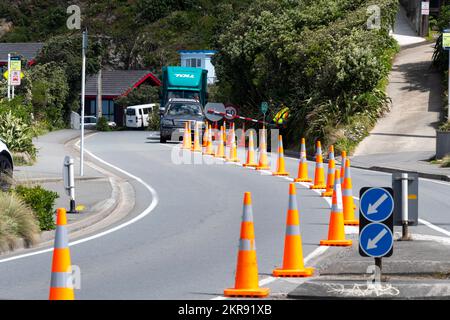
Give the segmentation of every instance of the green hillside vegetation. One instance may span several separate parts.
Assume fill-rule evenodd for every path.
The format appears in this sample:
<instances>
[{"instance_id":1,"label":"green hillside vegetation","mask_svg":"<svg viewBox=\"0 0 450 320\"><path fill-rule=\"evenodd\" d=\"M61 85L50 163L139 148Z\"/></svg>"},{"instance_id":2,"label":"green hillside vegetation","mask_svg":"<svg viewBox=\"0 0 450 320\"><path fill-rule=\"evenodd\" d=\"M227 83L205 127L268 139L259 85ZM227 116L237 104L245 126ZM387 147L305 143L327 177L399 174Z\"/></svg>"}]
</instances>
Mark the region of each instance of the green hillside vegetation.
<instances>
[{"instance_id":1,"label":"green hillside vegetation","mask_svg":"<svg viewBox=\"0 0 450 320\"><path fill-rule=\"evenodd\" d=\"M325 145L335 143L339 149L352 149L367 133L380 115L389 108L389 99L383 91L397 45L388 34L398 8L398 0L223 0L219 1L197 0L103 0L99 1L77 1L82 8L83 25L89 29L90 43L88 62L88 74L94 74L100 67L120 69L148 69L160 76L162 66L179 64L178 49L214 49L219 51L214 60L219 82L213 90L212 98L240 105L247 116L257 116L261 101L269 101L273 115L283 104L291 108L291 114L287 140L292 146L302 136L306 136L311 147L316 138L322 139ZM53 95L49 81L40 81L30 92L39 96L27 99L33 106L58 102L59 114L66 120L71 110L77 109L79 104L81 35L79 31L68 31L65 26L67 4L63 1L24 0L0 5L0 20L13 21L13 27L0 41L46 41L46 46L37 61L51 68L63 69L67 81L68 94L57 99L42 99L43 95ZM370 14L367 10L372 4L381 8L381 29L368 30L366 23ZM60 99L66 99L61 108ZM48 106L47 110L57 111Z\"/></svg>"}]
</instances>

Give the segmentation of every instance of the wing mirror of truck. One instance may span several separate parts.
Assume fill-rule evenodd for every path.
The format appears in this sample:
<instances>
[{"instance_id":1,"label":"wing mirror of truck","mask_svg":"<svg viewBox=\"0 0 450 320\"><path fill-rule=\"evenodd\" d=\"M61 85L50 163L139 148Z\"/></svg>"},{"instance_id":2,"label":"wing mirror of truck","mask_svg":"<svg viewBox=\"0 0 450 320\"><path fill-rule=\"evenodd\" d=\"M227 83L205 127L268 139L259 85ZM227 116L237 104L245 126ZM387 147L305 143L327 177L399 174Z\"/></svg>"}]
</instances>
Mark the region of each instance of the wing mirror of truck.
<instances>
[{"instance_id":1,"label":"wing mirror of truck","mask_svg":"<svg viewBox=\"0 0 450 320\"><path fill-rule=\"evenodd\" d=\"M160 107L162 108L159 108L159 114L162 115L164 114L166 109L164 107Z\"/></svg>"}]
</instances>

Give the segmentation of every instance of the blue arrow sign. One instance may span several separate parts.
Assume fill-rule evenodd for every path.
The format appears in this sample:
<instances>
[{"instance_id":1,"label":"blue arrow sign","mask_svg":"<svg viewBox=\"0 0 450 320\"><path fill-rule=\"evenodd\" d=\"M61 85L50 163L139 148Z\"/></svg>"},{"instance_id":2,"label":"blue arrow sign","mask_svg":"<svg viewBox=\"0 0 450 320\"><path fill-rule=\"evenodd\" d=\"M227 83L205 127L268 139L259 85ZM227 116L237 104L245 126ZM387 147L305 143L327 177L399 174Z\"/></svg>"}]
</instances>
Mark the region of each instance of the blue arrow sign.
<instances>
[{"instance_id":1,"label":"blue arrow sign","mask_svg":"<svg viewBox=\"0 0 450 320\"><path fill-rule=\"evenodd\" d=\"M393 213L394 205L394 200L392 196L386 189L382 188L370 188L363 194L360 201L361 211L365 218L373 222L380 222L386 220Z\"/></svg>"},{"instance_id":2,"label":"blue arrow sign","mask_svg":"<svg viewBox=\"0 0 450 320\"><path fill-rule=\"evenodd\" d=\"M393 246L393 235L390 229L386 225L379 223L372 223L367 225L361 230L359 243L360 247L368 256L375 257L382 257L389 253Z\"/></svg>"}]
</instances>

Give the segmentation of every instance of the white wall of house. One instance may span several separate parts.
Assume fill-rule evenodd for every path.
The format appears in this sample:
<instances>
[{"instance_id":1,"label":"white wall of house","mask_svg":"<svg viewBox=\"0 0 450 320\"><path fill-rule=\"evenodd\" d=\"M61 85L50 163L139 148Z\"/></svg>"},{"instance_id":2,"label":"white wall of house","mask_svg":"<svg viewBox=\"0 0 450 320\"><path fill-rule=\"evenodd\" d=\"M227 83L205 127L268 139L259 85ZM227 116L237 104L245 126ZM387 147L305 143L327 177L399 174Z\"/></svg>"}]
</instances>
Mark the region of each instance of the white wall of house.
<instances>
[{"instance_id":1,"label":"white wall of house","mask_svg":"<svg viewBox=\"0 0 450 320\"><path fill-rule=\"evenodd\" d=\"M215 54L215 51L205 50L195 50L191 51L180 51L181 63L180 61L181 66L190 67L196 67L208 70L208 84L212 84L216 82L216 75L214 66L211 61L212 56Z\"/></svg>"}]
</instances>

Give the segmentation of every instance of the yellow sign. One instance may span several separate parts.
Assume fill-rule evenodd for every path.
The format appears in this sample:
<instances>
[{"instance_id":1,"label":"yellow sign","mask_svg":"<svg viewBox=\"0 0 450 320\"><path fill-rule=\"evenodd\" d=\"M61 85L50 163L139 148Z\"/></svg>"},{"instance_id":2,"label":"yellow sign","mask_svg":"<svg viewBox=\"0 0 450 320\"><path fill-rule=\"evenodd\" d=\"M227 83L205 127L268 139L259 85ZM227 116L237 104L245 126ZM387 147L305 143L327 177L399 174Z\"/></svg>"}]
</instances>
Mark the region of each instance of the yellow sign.
<instances>
[{"instance_id":1,"label":"yellow sign","mask_svg":"<svg viewBox=\"0 0 450 320\"><path fill-rule=\"evenodd\" d=\"M443 49L450 49L450 33L444 32L442 35L442 43Z\"/></svg>"},{"instance_id":2,"label":"yellow sign","mask_svg":"<svg viewBox=\"0 0 450 320\"><path fill-rule=\"evenodd\" d=\"M14 71L21 71L21 61L19 60L11 60L10 62L11 70Z\"/></svg>"},{"instance_id":3,"label":"yellow sign","mask_svg":"<svg viewBox=\"0 0 450 320\"><path fill-rule=\"evenodd\" d=\"M7 71L3 73L3 77L6 79L8 79L9 71ZM24 73L22 72L20 72L20 78L23 79L24 75Z\"/></svg>"}]
</instances>

